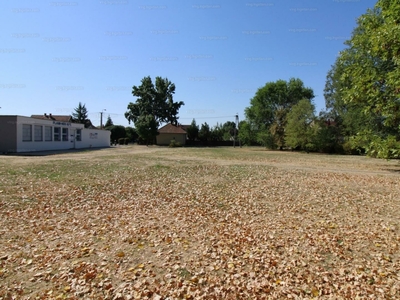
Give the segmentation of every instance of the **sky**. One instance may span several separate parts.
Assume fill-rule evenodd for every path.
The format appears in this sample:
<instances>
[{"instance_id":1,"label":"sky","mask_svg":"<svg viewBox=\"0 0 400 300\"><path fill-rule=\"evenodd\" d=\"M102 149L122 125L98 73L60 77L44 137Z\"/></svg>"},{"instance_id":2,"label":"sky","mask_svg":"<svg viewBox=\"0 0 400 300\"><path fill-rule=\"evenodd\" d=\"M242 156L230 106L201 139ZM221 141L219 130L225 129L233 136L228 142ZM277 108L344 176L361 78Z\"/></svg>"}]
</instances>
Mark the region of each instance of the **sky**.
<instances>
[{"instance_id":1,"label":"sky","mask_svg":"<svg viewBox=\"0 0 400 300\"><path fill-rule=\"evenodd\" d=\"M326 108L323 92L327 74L356 25L356 19L375 5L377 1L367 0L284 0L278 1L188 0L182 1L92 0L59 1L1 0L0 5L0 115L16 115L29 116L35 114L71 115L80 102L86 106L93 125L99 126L103 114L103 125L109 115L115 125L131 126L124 116L128 104L137 100L131 94L132 86L139 86L143 77L150 76L154 82L156 76L167 78L177 86L173 101L182 101L186 104L179 110L179 123L190 124L193 118L199 126L206 121L211 126L235 120L236 113L241 121L245 118L244 111L259 88L270 82L300 78L306 86L314 89L316 113Z\"/></svg>"}]
</instances>

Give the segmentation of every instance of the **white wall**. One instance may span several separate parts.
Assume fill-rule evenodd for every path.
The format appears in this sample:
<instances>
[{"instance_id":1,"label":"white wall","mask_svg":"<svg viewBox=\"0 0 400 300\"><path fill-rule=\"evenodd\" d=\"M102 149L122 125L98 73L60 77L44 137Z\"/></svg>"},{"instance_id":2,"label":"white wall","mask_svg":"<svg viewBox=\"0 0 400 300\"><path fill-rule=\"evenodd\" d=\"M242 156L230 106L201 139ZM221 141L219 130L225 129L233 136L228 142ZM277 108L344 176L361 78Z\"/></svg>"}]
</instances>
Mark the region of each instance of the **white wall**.
<instances>
[{"instance_id":1,"label":"white wall","mask_svg":"<svg viewBox=\"0 0 400 300\"><path fill-rule=\"evenodd\" d=\"M83 129L82 132L82 142L76 141L76 145L76 149L81 148L110 147L110 138L111 132L107 130L93 129Z\"/></svg>"},{"instance_id":2,"label":"white wall","mask_svg":"<svg viewBox=\"0 0 400 300\"><path fill-rule=\"evenodd\" d=\"M106 130L86 129L83 124L79 124L66 122L57 122L49 120L34 119L29 117L17 116L17 152L49 151L54 150L62 150L86 148L97 147L110 147L110 136L111 132ZM44 126L50 126L55 127L68 128L68 141L54 141L54 134L52 131L52 141L44 141ZM27 124L32 125L32 141L23 141L23 124ZM34 125L39 125L43 126L43 141L34 141ZM76 141L76 130L81 128L81 141Z\"/></svg>"}]
</instances>

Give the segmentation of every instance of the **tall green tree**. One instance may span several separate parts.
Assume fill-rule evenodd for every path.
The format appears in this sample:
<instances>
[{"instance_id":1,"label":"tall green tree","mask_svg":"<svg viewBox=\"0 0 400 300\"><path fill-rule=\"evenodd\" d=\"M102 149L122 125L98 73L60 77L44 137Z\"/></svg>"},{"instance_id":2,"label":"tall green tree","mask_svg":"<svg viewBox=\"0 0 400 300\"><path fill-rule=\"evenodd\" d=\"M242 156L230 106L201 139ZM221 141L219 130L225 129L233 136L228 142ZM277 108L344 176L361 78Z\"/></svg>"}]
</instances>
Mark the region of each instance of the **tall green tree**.
<instances>
[{"instance_id":1,"label":"tall green tree","mask_svg":"<svg viewBox=\"0 0 400 300\"><path fill-rule=\"evenodd\" d=\"M79 101L78 107L75 108L73 113L72 114L72 118L74 122L82 124L85 124L85 127L87 127L87 124L91 122L90 121L88 118L88 111L85 105L80 102Z\"/></svg>"},{"instance_id":2,"label":"tall green tree","mask_svg":"<svg viewBox=\"0 0 400 300\"><path fill-rule=\"evenodd\" d=\"M350 78L343 80L344 69L338 59L327 74L324 92L325 102L327 111L320 113L320 123L322 130L326 135L320 135L320 145L321 149L331 148L338 152L355 153L356 147L351 141L352 137L356 136L358 132L362 132L368 130L372 130L376 131L380 121L374 113L365 114L365 105L361 103L355 103L344 101L344 91L350 88L352 84Z\"/></svg>"},{"instance_id":3,"label":"tall green tree","mask_svg":"<svg viewBox=\"0 0 400 300\"><path fill-rule=\"evenodd\" d=\"M224 141L228 141L233 140L233 138L236 136L237 137L238 132L236 127L236 123L232 121L227 121L222 125L223 139Z\"/></svg>"},{"instance_id":4,"label":"tall green tree","mask_svg":"<svg viewBox=\"0 0 400 300\"><path fill-rule=\"evenodd\" d=\"M209 126L206 121L205 123L202 124L200 129L199 132L199 137L200 141L206 142L210 140L211 136L211 131Z\"/></svg>"},{"instance_id":5,"label":"tall green tree","mask_svg":"<svg viewBox=\"0 0 400 300\"><path fill-rule=\"evenodd\" d=\"M135 103L130 102L127 107L128 109L124 116L129 120L135 122L140 116L147 115L152 115L158 125L161 123L171 123L176 125L178 120L178 114L180 107L185 104L182 101L178 102L173 102L173 96L175 92L175 85L166 78L156 77L155 83L154 85L150 76L142 78L140 86L133 86L132 91L132 95L137 98Z\"/></svg>"},{"instance_id":6,"label":"tall green tree","mask_svg":"<svg viewBox=\"0 0 400 300\"><path fill-rule=\"evenodd\" d=\"M224 139L224 132L221 124L217 123L216 125L211 128L210 129L210 140L213 141L223 141Z\"/></svg>"},{"instance_id":7,"label":"tall green tree","mask_svg":"<svg viewBox=\"0 0 400 300\"><path fill-rule=\"evenodd\" d=\"M114 124L110 116L111 115L108 115L107 120L104 126L104 127L108 127L114 125Z\"/></svg>"},{"instance_id":8,"label":"tall green tree","mask_svg":"<svg viewBox=\"0 0 400 300\"><path fill-rule=\"evenodd\" d=\"M312 100L314 96L313 90L304 86L304 84L300 79L292 78L289 81L281 80L266 83L265 86L258 89L255 95L250 101L250 106L245 109L246 120L251 124L256 132L257 140L261 140L263 145L273 148L282 148L285 144L285 136L286 116L292 106L296 104L302 99Z\"/></svg>"},{"instance_id":9,"label":"tall green tree","mask_svg":"<svg viewBox=\"0 0 400 300\"><path fill-rule=\"evenodd\" d=\"M195 119L193 119L190 126L188 127L187 128L188 139L191 141L196 141L194 140L198 139L199 132L199 128L197 124L196 123Z\"/></svg>"},{"instance_id":10,"label":"tall green tree","mask_svg":"<svg viewBox=\"0 0 400 300\"><path fill-rule=\"evenodd\" d=\"M373 9L370 9L358 19L357 26L354 30L351 39L346 42L347 48L340 53L337 64L344 70L340 81L347 84L342 93L343 98L346 103L353 103L362 105L365 114L376 116L380 123L380 128L378 132L371 129L358 132L355 141L359 141L368 146L366 150L369 155L388 158L395 157L400 157L400 81L400 1L379 0Z\"/></svg>"},{"instance_id":11,"label":"tall green tree","mask_svg":"<svg viewBox=\"0 0 400 300\"><path fill-rule=\"evenodd\" d=\"M147 140L150 138L155 139L157 132L154 127L157 129L161 123L170 123L176 125L178 122L178 114L180 107L185 104L182 101L178 102L173 102L173 96L175 92L175 85L166 78L156 77L154 85L149 75L141 80L141 85L132 87L132 95L137 98L135 103L131 102L128 104L125 116L129 122L133 121L139 135L143 140ZM149 132L145 133L147 127ZM154 120L150 122L150 117Z\"/></svg>"},{"instance_id":12,"label":"tall green tree","mask_svg":"<svg viewBox=\"0 0 400 300\"><path fill-rule=\"evenodd\" d=\"M256 142L256 135L251 125L248 121L244 120L243 120L239 122L238 137L242 145L251 145Z\"/></svg>"},{"instance_id":13,"label":"tall green tree","mask_svg":"<svg viewBox=\"0 0 400 300\"><path fill-rule=\"evenodd\" d=\"M307 99L303 99L293 106L291 110L287 115L287 124L285 129L286 135L286 145L294 149L299 148L308 152L309 151L316 150L316 134L318 130L318 123L316 122L315 111L315 106Z\"/></svg>"}]
</instances>

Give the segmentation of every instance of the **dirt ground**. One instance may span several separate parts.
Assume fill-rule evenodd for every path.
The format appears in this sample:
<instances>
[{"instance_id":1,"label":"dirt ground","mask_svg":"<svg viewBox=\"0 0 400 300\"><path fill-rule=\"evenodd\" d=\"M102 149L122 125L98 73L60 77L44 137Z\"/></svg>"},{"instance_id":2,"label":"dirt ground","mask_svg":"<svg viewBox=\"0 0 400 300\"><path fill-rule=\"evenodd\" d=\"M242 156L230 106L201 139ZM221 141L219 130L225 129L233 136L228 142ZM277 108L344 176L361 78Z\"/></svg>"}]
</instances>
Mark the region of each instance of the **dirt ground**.
<instances>
[{"instance_id":1,"label":"dirt ground","mask_svg":"<svg viewBox=\"0 0 400 300\"><path fill-rule=\"evenodd\" d=\"M35 155L0 156L0 299L182 299L400 299L400 166L398 161L387 161L358 156L341 156L272 151L256 148L172 148L136 146L123 146L102 149Z\"/></svg>"}]
</instances>

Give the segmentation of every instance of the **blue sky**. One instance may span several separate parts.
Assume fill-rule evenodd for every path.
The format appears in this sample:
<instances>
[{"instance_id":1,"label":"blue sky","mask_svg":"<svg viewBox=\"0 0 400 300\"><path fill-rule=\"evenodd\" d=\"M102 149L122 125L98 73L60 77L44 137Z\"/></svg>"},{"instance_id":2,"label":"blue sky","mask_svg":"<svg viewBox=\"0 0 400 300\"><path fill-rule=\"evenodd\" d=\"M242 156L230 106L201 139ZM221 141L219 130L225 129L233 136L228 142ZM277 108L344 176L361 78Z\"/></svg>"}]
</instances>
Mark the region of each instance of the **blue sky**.
<instances>
[{"instance_id":1,"label":"blue sky","mask_svg":"<svg viewBox=\"0 0 400 300\"><path fill-rule=\"evenodd\" d=\"M100 112L104 111L103 123L109 114L115 124L129 126L124 116L128 103L137 101L131 94L132 85L139 85L143 76L166 77L176 85L174 100L186 102L179 114L181 123L189 125L193 117L199 125L205 122L213 126L218 122L234 121L234 115L239 114L239 120L244 119L244 111L257 90L268 82L280 79L288 80L292 77L298 78L314 90L317 113L325 108L323 93L326 76L339 51L344 48L343 42L350 37L359 16L375 5L376 1L368 0L339 0L227 1L199 1L187 0L183 1L89 0L62 1L2 0L0 4L0 19L2 25L0 31L0 115L27 115L49 113L57 115L70 115L79 102L85 103L94 126L100 124Z\"/></svg>"}]
</instances>

